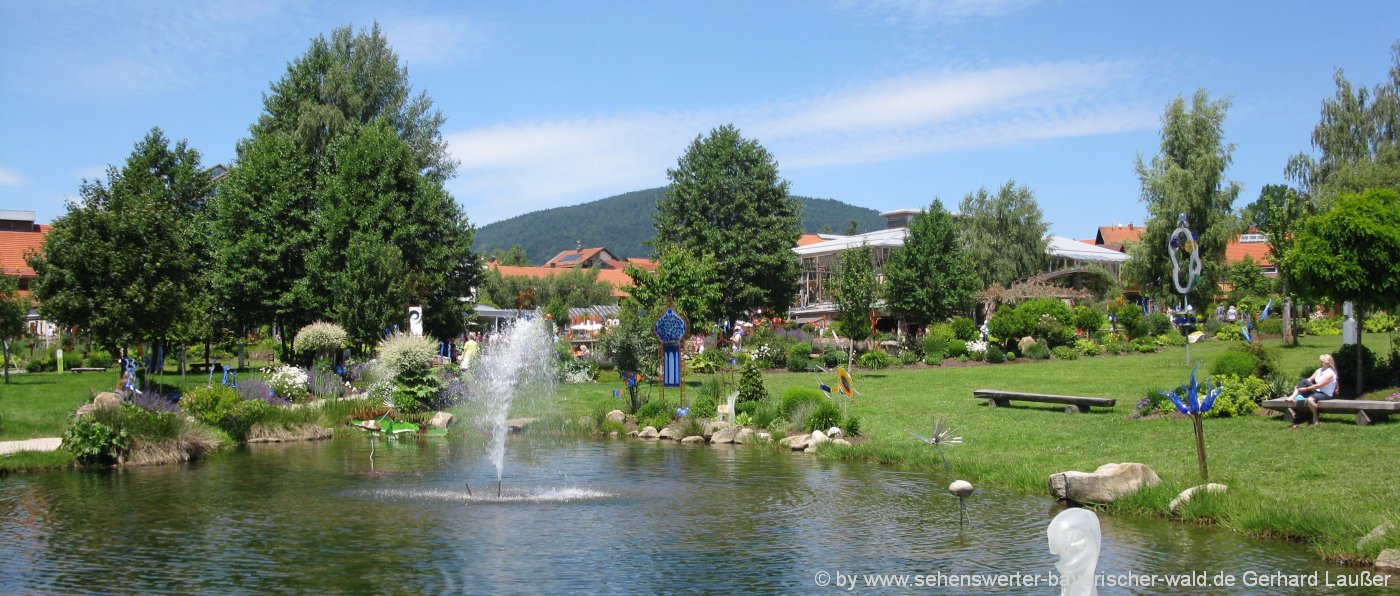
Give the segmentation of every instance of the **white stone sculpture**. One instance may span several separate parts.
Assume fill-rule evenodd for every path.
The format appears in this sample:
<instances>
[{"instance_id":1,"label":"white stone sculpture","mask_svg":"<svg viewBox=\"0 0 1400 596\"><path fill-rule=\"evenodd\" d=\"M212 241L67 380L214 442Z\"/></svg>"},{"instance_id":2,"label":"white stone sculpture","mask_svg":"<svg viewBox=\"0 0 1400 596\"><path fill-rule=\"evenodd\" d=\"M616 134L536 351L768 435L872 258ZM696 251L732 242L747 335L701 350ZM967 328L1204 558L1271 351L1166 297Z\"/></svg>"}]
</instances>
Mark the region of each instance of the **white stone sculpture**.
<instances>
[{"instance_id":1,"label":"white stone sculpture","mask_svg":"<svg viewBox=\"0 0 1400 596\"><path fill-rule=\"evenodd\" d=\"M1071 508L1060 513L1052 521L1047 530L1050 553L1061 556L1055 566L1060 574L1061 596L1093 596L1097 594L1094 577L1100 551L1101 535L1099 522L1096 514L1089 510L1080 508Z\"/></svg>"}]
</instances>

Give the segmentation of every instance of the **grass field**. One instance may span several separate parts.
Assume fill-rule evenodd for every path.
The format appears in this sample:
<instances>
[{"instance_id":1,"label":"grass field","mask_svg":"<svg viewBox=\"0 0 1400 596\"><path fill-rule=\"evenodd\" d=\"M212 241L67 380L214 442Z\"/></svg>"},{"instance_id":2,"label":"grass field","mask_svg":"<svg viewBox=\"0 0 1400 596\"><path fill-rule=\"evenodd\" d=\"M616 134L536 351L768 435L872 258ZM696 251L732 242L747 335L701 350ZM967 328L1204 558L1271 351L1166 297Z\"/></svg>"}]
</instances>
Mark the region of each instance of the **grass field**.
<instances>
[{"instance_id":1,"label":"grass field","mask_svg":"<svg viewBox=\"0 0 1400 596\"><path fill-rule=\"evenodd\" d=\"M1186 383L1190 372L1181 347L1148 354L958 367L918 367L855 372L855 387L861 392L852 407L869 441L847 448L824 449L823 456L862 459L944 474L934 450L909 436L910 431L926 435L934 417L947 416L965 443L947 450L956 475L973 483L1046 496L1048 475L1067 470L1090 471L1111 461L1147 463L1163 479L1163 485L1108 507L1109 511L1166 516L1169 503L1181 490L1202 483L1197 466L1192 425L1188 419L1163 418L1134 420L1127 416L1148 389L1163 389ZM1291 430L1277 415L1205 420L1206 443L1211 481L1230 485L1228 493L1193 502L1181 516L1250 533L1305 541L1334 561L1373 559L1382 546L1357 549L1356 541L1385 520L1400 522L1400 420L1358 428L1350 416L1323 415L1320 427ZM1060 406L1034 404L992 409L972 397L972 389L985 388L1118 398L1117 407L1078 415L1065 414ZM618 383L561 387L567 416L581 416L602 407L622 407L622 401L609 396ZM1318 355L1340 346L1340 338L1305 337L1300 347L1281 350L1281 369L1294 372L1314 365ZM774 396L791 386L816 386L817 375L771 372L764 380ZM1228 345L1222 341L1192 346L1191 357L1207 363ZM1382 354L1390 348L1388 335L1366 336L1367 345ZM1400 532L1393 532L1383 544L1400 547Z\"/></svg>"}]
</instances>

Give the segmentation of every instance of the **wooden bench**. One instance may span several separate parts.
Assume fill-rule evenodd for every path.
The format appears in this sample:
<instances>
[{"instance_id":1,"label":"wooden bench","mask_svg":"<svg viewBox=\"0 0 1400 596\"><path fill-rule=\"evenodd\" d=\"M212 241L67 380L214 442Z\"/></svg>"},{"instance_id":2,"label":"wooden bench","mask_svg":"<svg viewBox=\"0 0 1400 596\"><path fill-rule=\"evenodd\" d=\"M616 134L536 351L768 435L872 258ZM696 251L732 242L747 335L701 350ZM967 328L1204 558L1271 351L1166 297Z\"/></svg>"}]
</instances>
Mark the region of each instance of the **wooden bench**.
<instances>
[{"instance_id":1,"label":"wooden bench","mask_svg":"<svg viewBox=\"0 0 1400 596\"><path fill-rule=\"evenodd\" d=\"M1066 404L1065 413L1088 413L1091 407L1114 407L1116 399L1109 398L1087 397L1017 392L989 389L979 389L973 391L974 399L986 399L989 407L1006 407L1010 405L1010 401L1025 401L1029 402Z\"/></svg>"},{"instance_id":2,"label":"wooden bench","mask_svg":"<svg viewBox=\"0 0 1400 596\"><path fill-rule=\"evenodd\" d=\"M88 372L105 372L107 369L107 367L75 367L67 370L77 373Z\"/></svg>"},{"instance_id":3,"label":"wooden bench","mask_svg":"<svg viewBox=\"0 0 1400 596\"><path fill-rule=\"evenodd\" d=\"M1400 412L1400 402L1395 402L1372 400L1350 400L1332 399L1318 402L1318 413L1354 413L1356 425L1364 426L1383 421L1392 413ZM1311 413L1305 401L1296 401L1285 397L1262 402L1261 407L1272 410L1281 411L1290 423L1298 423L1311 421Z\"/></svg>"}]
</instances>

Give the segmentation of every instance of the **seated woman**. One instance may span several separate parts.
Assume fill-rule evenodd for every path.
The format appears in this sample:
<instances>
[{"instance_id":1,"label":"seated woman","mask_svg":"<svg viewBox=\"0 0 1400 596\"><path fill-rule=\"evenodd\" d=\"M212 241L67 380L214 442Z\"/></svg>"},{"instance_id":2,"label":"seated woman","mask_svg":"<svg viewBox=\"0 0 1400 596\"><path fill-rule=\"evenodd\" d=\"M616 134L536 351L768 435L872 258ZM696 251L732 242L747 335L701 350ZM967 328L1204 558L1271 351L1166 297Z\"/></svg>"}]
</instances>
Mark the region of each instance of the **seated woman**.
<instances>
[{"instance_id":1,"label":"seated woman","mask_svg":"<svg viewBox=\"0 0 1400 596\"><path fill-rule=\"evenodd\" d=\"M1316 426L1318 422L1318 401L1332 399L1336 396L1338 387L1338 375L1333 357L1328 354L1323 354L1319 358L1321 365L1311 376L1300 381L1288 398L1299 401L1306 400L1308 407L1312 414L1312 425ZM1296 429L1299 425L1295 423L1290 427Z\"/></svg>"}]
</instances>

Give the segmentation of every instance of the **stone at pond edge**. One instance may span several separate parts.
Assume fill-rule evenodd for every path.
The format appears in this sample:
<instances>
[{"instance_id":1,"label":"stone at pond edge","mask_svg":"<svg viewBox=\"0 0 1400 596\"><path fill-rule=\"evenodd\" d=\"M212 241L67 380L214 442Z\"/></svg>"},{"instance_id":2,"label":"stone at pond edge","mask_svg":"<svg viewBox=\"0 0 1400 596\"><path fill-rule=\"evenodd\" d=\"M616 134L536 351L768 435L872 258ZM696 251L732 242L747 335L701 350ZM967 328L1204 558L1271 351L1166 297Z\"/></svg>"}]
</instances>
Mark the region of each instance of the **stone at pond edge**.
<instances>
[{"instance_id":1,"label":"stone at pond edge","mask_svg":"<svg viewBox=\"0 0 1400 596\"><path fill-rule=\"evenodd\" d=\"M1101 466L1092 473L1073 471L1052 474L1049 478L1049 487L1051 495L1060 500L1084 503L1110 503L1119 498L1130 495L1145 487L1154 486L1160 483L1160 479L1147 465L1139 463L1112 463Z\"/></svg>"},{"instance_id":2,"label":"stone at pond edge","mask_svg":"<svg viewBox=\"0 0 1400 596\"><path fill-rule=\"evenodd\" d=\"M615 409L607 413L605 417L607 421L622 423L626 421L626 414L620 410Z\"/></svg>"},{"instance_id":3,"label":"stone at pond edge","mask_svg":"<svg viewBox=\"0 0 1400 596\"><path fill-rule=\"evenodd\" d=\"M710 438L710 442L716 444L728 444L737 442L737 437L742 427L726 426L714 432Z\"/></svg>"},{"instance_id":4,"label":"stone at pond edge","mask_svg":"<svg viewBox=\"0 0 1400 596\"><path fill-rule=\"evenodd\" d=\"M838 427L832 427L825 432L827 438L838 438L843 436L843 431Z\"/></svg>"},{"instance_id":5,"label":"stone at pond edge","mask_svg":"<svg viewBox=\"0 0 1400 596\"><path fill-rule=\"evenodd\" d=\"M679 432L669 427L661 429L656 437L662 440L676 440L680 439Z\"/></svg>"},{"instance_id":6,"label":"stone at pond edge","mask_svg":"<svg viewBox=\"0 0 1400 596\"><path fill-rule=\"evenodd\" d=\"M770 441L772 438L772 434L768 432L763 431L757 433L758 439L762 441Z\"/></svg>"},{"instance_id":7,"label":"stone at pond edge","mask_svg":"<svg viewBox=\"0 0 1400 596\"><path fill-rule=\"evenodd\" d=\"M639 436L639 431L635 430L631 430L626 433L626 436L630 438L634 438Z\"/></svg>"},{"instance_id":8,"label":"stone at pond edge","mask_svg":"<svg viewBox=\"0 0 1400 596\"><path fill-rule=\"evenodd\" d=\"M851 446L850 442L842 438L836 438L831 440L832 443L836 445L847 446Z\"/></svg>"},{"instance_id":9,"label":"stone at pond edge","mask_svg":"<svg viewBox=\"0 0 1400 596\"><path fill-rule=\"evenodd\" d=\"M611 438L617 438L621 435L616 431L612 431L608 433L608 437ZM631 431L634 432L636 431Z\"/></svg>"},{"instance_id":10,"label":"stone at pond edge","mask_svg":"<svg viewBox=\"0 0 1400 596\"><path fill-rule=\"evenodd\" d=\"M780 440L779 445L795 450L802 450L807 447L811 440L810 435L802 434L798 434Z\"/></svg>"},{"instance_id":11,"label":"stone at pond edge","mask_svg":"<svg viewBox=\"0 0 1400 596\"><path fill-rule=\"evenodd\" d=\"M1388 549L1381 552L1376 559L1375 566L1380 570L1395 573L1400 572L1400 549Z\"/></svg>"},{"instance_id":12,"label":"stone at pond edge","mask_svg":"<svg viewBox=\"0 0 1400 596\"><path fill-rule=\"evenodd\" d=\"M712 436L732 426L728 423L720 420L712 420L705 425L702 435L708 440L713 440Z\"/></svg>"},{"instance_id":13,"label":"stone at pond edge","mask_svg":"<svg viewBox=\"0 0 1400 596\"><path fill-rule=\"evenodd\" d=\"M658 431L652 426L645 426L636 436L642 439L656 439L659 435Z\"/></svg>"},{"instance_id":14,"label":"stone at pond edge","mask_svg":"<svg viewBox=\"0 0 1400 596\"><path fill-rule=\"evenodd\" d=\"M429 426L433 428L446 429L452 425L455 421L455 417L453 414L446 412L436 412L429 422Z\"/></svg>"},{"instance_id":15,"label":"stone at pond edge","mask_svg":"<svg viewBox=\"0 0 1400 596\"><path fill-rule=\"evenodd\" d=\"M518 418L516 419L511 419L506 421L506 425L510 433L521 433L530 425L538 421L538 418Z\"/></svg>"},{"instance_id":16,"label":"stone at pond edge","mask_svg":"<svg viewBox=\"0 0 1400 596\"><path fill-rule=\"evenodd\" d=\"M806 452L813 453L816 451L819 444L826 442L830 440L824 432L819 430L813 430L810 436L810 440L804 450Z\"/></svg>"},{"instance_id":17,"label":"stone at pond edge","mask_svg":"<svg viewBox=\"0 0 1400 596\"><path fill-rule=\"evenodd\" d=\"M683 438L680 442L683 444L689 444L704 443L705 439L703 436L695 435Z\"/></svg>"},{"instance_id":18,"label":"stone at pond edge","mask_svg":"<svg viewBox=\"0 0 1400 596\"><path fill-rule=\"evenodd\" d=\"M974 487L970 482L963 480L956 480L949 485L948 490L950 493L961 498L971 495L974 491Z\"/></svg>"},{"instance_id":19,"label":"stone at pond edge","mask_svg":"<svg viewBox=\"0 0 1400 596\"><path fill-rule=\"evenodd\" d=\"M1370 545L1383 539L1390 531L1394 530L1394 526L1393 522L1388 521L1379 525L1358 541L1357 548L1361 550L1365 549Z\"/></svg>"},{"instance_id":20,"label":"stone at pond edge","mask_svg":"<svg viewBox=\"0 0 1400 596\"><path fill-rule=\"evenodd\" d=\"M1228 487L1227 485L1216 483L1208 483L1208 484L1191 487L1184 490L1174 499L1169 503L1169 511L1176 512L1180 506L1189 501L1197 491L1203 490L1210 492L1217 492L1222 493L1227 491Z\"/></svg>"},{"instance_id":21,"label":"stone at pond edge","mask_svg":"<svg viewBox=\"0 0 1400 596\"><path fill-rule=\"evenodd\" d=\"M753 430L747 427L743 427L738 430L733 442L739 444L745 444L753 441L755 434Z\"/></svg>"}]
</instances>

